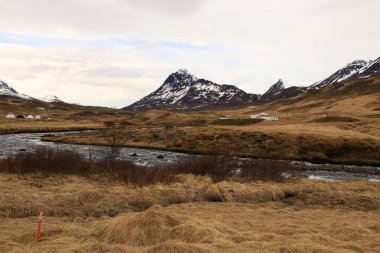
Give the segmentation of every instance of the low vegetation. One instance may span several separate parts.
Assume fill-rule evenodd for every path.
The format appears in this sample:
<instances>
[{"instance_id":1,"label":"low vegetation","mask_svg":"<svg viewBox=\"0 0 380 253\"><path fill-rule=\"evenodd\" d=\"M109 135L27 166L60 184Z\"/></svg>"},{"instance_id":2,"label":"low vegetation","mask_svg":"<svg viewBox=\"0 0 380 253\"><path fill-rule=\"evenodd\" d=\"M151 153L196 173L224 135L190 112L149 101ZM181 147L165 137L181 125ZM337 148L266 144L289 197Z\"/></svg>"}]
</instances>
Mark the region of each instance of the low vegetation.
<instances>
[{"instance_id":1,"label":"low vegetation","mask_svg":"<svg viewBox=\"0 0 380 253\"><path fill-rule=\"evenodd\" d=\"M312 120L310 123L323 123L340 122L359 122L360 120L355 118L349 117L344 117L332 116L328 116L330 117L326 117Z\"/></svg>"},{"instance_id":2,"label":"low vegetation","mask_svg":"<svg viewBox=\"0 0 380 253\"><path fill-rule=\"evenodd\" d=\"M219 119L212 122L211 124L216 125L232 125L239 126L255 124L260 122L264 120L262 119L257 119L246 118L242 119Z\"/></svg>"},{"instance_id":3,"label":"low vegetation","mask_svg":"<svg viewBox=\"0 0 380 253\"><path fill-rule=\"evenodd\" d=\"M197 176L189 174L175 175L170 183L155 183L140 187L132 183L128 184L108 177L88 177L72 175L34 173L21 174L7 173L0 173L0 220L2 224L0 234L0 252L62 252L109 252L248 252L306 252L326 252L376 252L380 250L379 246L380 224L378 219L380 207L380 183L359 181L347 182L337 182L298 180L276 182L224 180L216 182L208 176ZM46 211L42 227L41 242L35 243L35 234L39 207L44 207Z\"/></svg>"},{"instance_id":4,"label":"low vegetation","mask_svg":"<svg viewBox=\"0 0 380 253\"><path fill-rule=\"evenodd\" d=\"M106 153L115 152L106 147L99 151L104 155L99 159L95 160L90 157L87 158L77 152L63 149L55 149L43 147L29 152L21 152L11 157L0 160L0 172L12 173L20 175L34 173L38 173L45 176L54 175L78 175L95 178L105 176L109 179L140 186L162 183L172 183L176 181L176 175L189 174L211 177L216 182L229 179L240 180L249 180L280 181L284 179L283 174L291 172L296 169L290 163L284 162L265 160L261 160L239 163L232 155L206 155L193 158L184 159L175 164L157 168L145 167L136 165L129 161L118 160L116 156L111 157Z\"/></svg>"}]
</instances>

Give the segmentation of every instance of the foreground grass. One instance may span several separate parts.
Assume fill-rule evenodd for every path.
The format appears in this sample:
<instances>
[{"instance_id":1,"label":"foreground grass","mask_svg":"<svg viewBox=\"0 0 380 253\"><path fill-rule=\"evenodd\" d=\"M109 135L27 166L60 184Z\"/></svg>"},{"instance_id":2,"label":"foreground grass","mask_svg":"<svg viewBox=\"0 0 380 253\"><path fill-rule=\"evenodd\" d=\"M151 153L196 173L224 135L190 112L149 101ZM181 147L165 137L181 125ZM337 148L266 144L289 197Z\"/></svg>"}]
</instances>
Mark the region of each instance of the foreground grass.
<instances>
[{"instance_id":1,"label":"foreground grass","mask_svg":"<svg viewBox=\"0 0 380 253\"><path fill-rule=\"evenodd\" d=\"M132 184L128 185L102 177L88 179L81 176L43 176L37 173L19 175L2 173L0 177L0 248L0 252L212 252L380 252L380 184L366 181L346 182L333 182L302 180L276 183L268 182L236 182L228 180L215 183L208 176L178 175L171 184L156 184L138 188ZM34 242L39 207L45 207L46 211L42 232L42 240L38 243Z\"/></svg>"}]
</instances>

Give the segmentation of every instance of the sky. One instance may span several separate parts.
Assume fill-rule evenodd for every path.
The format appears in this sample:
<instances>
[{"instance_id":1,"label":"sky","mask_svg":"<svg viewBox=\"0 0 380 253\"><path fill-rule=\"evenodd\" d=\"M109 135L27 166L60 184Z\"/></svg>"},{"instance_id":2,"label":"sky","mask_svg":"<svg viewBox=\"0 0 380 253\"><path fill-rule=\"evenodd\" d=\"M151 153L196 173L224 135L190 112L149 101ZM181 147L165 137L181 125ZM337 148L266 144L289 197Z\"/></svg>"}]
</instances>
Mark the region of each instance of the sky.
<instances>
[{"instance_id":1,"label":"sky","mask_svg":"<svg viewBox=\"0 0 380 253\"><path fill-rule=\"evenodd\" d=\"M67 102L120 108L129 105L158 88L169 74L181 68L187 69L196 76L221 84L233 84L250 93L263 93L280 78L290 85L306 86L323 79L338 69L357 59L371 60L380 57L380 0L280 0L88 0L32 0L0 0L0 78L19 92L38 98L48 95L55 95Z\"/></svg>"}]
</instances>

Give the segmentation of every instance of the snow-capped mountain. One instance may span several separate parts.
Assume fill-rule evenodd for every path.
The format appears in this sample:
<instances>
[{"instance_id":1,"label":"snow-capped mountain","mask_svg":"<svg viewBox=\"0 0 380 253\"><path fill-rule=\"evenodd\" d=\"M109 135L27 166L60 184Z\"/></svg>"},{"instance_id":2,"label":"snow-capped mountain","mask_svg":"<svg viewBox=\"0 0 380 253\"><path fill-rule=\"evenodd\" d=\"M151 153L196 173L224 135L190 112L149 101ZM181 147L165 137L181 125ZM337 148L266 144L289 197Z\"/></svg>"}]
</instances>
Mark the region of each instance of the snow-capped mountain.
<instances>
[{"instance_id":1,"label":"snow-capped mountain","mask_svg":"<svg viewBox=\"0 0 380 253\"><path fill-rule=\"evenodd\" d=\"M286 87L285 83L280 79L279 80L269 88L268 91L263 94L260 99L260 102L265 103L272 102L281 99L290 98L288 97L293 97L301 93L305 92L306 88L304 87L300 87L294 86Z\"/></svg>"},{"instance_id":2,"label":"snow-capped mountain","mask_svg":"<svg viewBox=\"0 0 380 253\"><path fill-rule=\"evenodd\" d=\"M260 96L255 94L249 94L233 85L220 85L204 79L200 79L191 74L185 69L181 69L176 72L171 74L157 90L126 108L126 109L143 110L159 108L174 109L178 109L197 108L209 106L217 106L245 104L257 102Z\"/></svg>"},{"instance_id":3,"label":"snow-capped mountain","mask_svg":"<svg viewBox=\"0 0 380 253\"><path fill-rule=\"evenodd\" d=\"M327 78L314 84L309 87L309 89L319 89L324 88L348 79L351 78L363 78L380 72L380 57L373 61L357 60L351 63L340 69Z\"/></svg>"},{"instance_id":4,"label":"snow-capped mountain","mask_svg":"<svg viewBox=\"0 0 380 253\"><path fill-rule=\"evenodd\" d=\"M32 99L32 97L22 94L19 93L11 87L6 83L5 82L0 80L0 95L11 96L23 98L28 99Z\"/></svg>"},{"instance_id":5,"label":"snow-capped mountain","mask_svg":"<svg viewBox=\"0 0 380 253\"><path fill-rule=\"evenodd\" d=\"M56 96L54 95L49 95L45 96L39 99L40 100L46 102L63 102L63 100L62 100Z\"/></svg>"}]
</instances>

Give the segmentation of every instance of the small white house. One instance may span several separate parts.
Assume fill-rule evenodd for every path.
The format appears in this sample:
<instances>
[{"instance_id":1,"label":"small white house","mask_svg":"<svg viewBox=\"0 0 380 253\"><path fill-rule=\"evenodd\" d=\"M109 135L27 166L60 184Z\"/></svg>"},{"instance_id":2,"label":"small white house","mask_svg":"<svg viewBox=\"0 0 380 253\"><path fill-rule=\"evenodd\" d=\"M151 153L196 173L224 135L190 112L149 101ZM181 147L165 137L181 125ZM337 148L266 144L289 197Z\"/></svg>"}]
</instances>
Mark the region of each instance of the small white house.
<instances>
[{"instance_id":1,"label":"small white house","mask_svg":"<svg viewBox=\"0 0 380 253\"><path fill-rule=\"evenodd\" d=\"M34 116L33 115L29 115L25 118L30 119L34 119Z\"/></svg>"},{"instance_id":2,"label":"small white house","mask_svg":"<svg viewBox=\"0 0 380 253\"><path fill-rule=\"evenodd\" d=\"M40 120L41 118L41 116L40 115L36 115L34 118L37 120Z\"/></svg>"},{"instance_id":3,"label":"small white house","mask_svg":"<svg viewBox=\"0 0 380 253\"><path fill-rule=\"evenodd\" d=\"M13 119L17 117L13 114L7 114L5 118L9 119Z\"/></svg>"},{"instance_id":4,"label":"small white house","mask_svg":"<svg viewBox=\"0 0 380 253\"><path fill-rule=\"evenodd\" d=\"M259 112L261 113L254 114L250 116L252 120L253 119L262 119L266 120L275 121L279 120L279 117L275 116L272 116L264 112Z\"/></svg>"}]
</instances>

